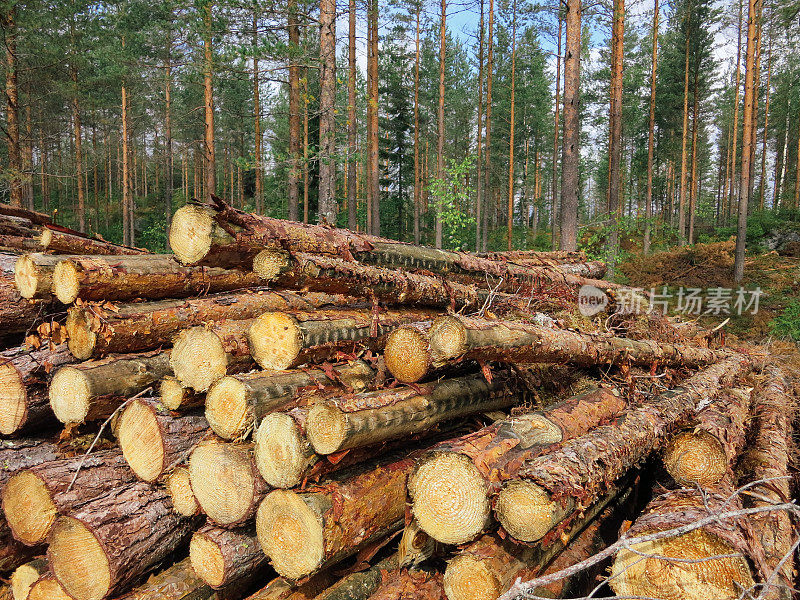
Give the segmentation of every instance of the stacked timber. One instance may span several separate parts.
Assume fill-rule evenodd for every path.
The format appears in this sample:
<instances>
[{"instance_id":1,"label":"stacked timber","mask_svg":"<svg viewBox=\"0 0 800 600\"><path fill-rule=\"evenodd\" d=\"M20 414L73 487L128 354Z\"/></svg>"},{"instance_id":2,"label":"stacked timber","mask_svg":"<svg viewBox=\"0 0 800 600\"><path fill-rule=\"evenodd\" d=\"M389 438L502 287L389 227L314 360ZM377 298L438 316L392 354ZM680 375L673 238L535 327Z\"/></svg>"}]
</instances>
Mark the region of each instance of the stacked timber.
<instances>
[{"instance_id":1,"label":"stacked timber","mask_svg":"<svg viewBox=\"0 0 800 600\"><path fill-rule=\"evenodd\" d=\"M213 197L209 204L189 204L176 212L170 231L171 254L154 254L69 231L42 214L0 205L0 437L0 549L0 573L14 598L60 600L297 600L494 599L531 591L540 596L587 596L612 566L611 588L621 596L676 598L790 597L796 537L789 476L794 405L791 374L764 360L762 351L714 347L682 334L687 328L653 315L629 331L613 313L621 286L601 279L606 267L580 253L519 251L479 254L431 249L326 226L304 225L242 212ZM589 284L609 296L607 311L594 320L576 317L578 289Z\"/></svg>"}]
</instances>

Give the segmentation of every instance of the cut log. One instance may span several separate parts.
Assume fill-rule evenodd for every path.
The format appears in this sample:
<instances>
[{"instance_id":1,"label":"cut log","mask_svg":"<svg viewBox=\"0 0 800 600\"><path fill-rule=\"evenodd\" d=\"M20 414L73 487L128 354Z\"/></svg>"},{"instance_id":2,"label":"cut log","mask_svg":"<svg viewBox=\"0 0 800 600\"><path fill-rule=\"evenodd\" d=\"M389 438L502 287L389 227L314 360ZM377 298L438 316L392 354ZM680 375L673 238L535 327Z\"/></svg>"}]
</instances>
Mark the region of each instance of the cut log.
<instances>
[{"instance_id":1,"label":"cut log","mask_svg":"<svg viewBox=\"0 0 800 600\"><path fill-rule=\"evenodd\" d=\"M323 571L302 584L298 585L282 577L278 577L269 582L267 585L250 596L245 600L313 600L321 593L335 583L337 579L334 574L329 571Z\"/></svg>"},{"instance_id":2,"label":"cut log","mask_svg":"<svg viewBox=\"0 0 800 600\"><path fill-rule=\"evenodd\" d=\"M116 255L112 256L79 256L61 257L52 274L52 291L63 304L70 304L79 298L86 301L148 299L176 298L257 286L260 280L257 275L214 268L181 266L171 255Z\"/></svg>"},{"instance_id":3,"label":"cut log","mask_svg":"<svg viewBox=\"0 0 800 600\"><path fill-rule=\"evenodd\" d=\"M172 502L173 508L178 514L189 517L198 515L202 512L191 488L189 468L187 466L181 465L172 470L167 477L166 482L166 488L171 498Z\"/></svg>"},{"instance_id":4,"label":"cut log","mask_svg":"<svg viewBox=\"0 0 800 600\"><path fill-rule=\"evenodd\" d=\"M438 444L420 461L409 480L409 491L412 502L412 511L421 528L437 541L450 544L462 544L474 539L488 526L491 512L491 499L503 482L516 476L517 470L524 461L540 454L550 446L578 437L618 415L625 409L626 403L617 391L603 388L594 388L542 411L525 413L495 423L476 432Z\"/></svg>"},{"instance_id":5,"label":"cut log","mask_svg":"<svg viewBox=\"0 0 800 600\"><path fill-rule=\"evenodd\" d=\"M44 300L29 300L22 297L16 287L14 274L17 256L13 254L0 253L0 320L3 330L0 334L0 340L10 336L34 330L37 324L45 318L52 306L51 302Z\"/></svg>"},{"instance_id":6,"label":"cut log","mask_svg":"<svg viewBox=\"0 0 800 600\"><path fill-rule=\"evenodd\" d=\"M12 534L4 520L0 524L0 574L5 576L9 574L18 567L26 563L45 552L45 546L29 547L19 542L13 538Z\"/></svg>"},{"instance_id":7,"label":"cut log","mask_svg":"<svg viewBox=\"0 0 800 600\"><path fill-rule=\"evenodd\" d=\"M692 429L678 433L669 443L664 454L664 463L668 472L680 486L692 487L712 488L720 483L726 476L733 480L732 467L745 442L746 429L749 419L750 393L748 389L723 390L723 391L709 401L697 414Z\"/></svg>"},{"instance_id":8,"label":"cut log","mask_svg":"<svg viewBox=\"0 0 800 600\"><path fill-rule=\"evenodd\" d=\"M129 355L117 355L60 368L54 375L49 387L50 404L57 418L64 423L77 423L109 417L127 398L144 391L170 372L169 352L157 352Z\"/></svg>"},{"instance_id":9,"label":"cut log","mask_svg":"<svg viewBox=\"0 0 800 600\"><path fill-rule=\"evenodd\" d=\"M302 493L286 490L274 490L266 496L259 507L256 519L257 535L262 548L279 574L290 579L299 579L332 565L357 552L363 547L402 528L405 514L405 480L415 460L413 454L408 458L375 467L366 465L356 474L348 478L340 477Z\"/></svg>"},{"instance_id":10,"label":"cut log","mask_svg":"<svg viewBox=\"0 0 800 600\"><path fill-rule=\"evenodd\" d=\"M410 567L423 563L437 553L442 546L420 528L415 518L411 518L405 525L398 547L397 560L399 566Z\"/></svg>"},{"instance_id":11,"label":"cut log","mask_svg":"<svg viewBox=\"0 0 800 600\"><path fill-rule=\"evenodd\" d=\"M234 528L247 522L255 513L268 488L255 466L252 454L252 444L223 442L217 439L210 439L202 442L195 447L189 459L189 471L192 490L201 509L214 524L227 528Z\"/></svg>"},{"instance_id":12,"label":"cut log","mask_svg":"<svg viewBox=\"0 0 800 600\"><path fill-rule=\"evenodd\" d=\"M723 386L730 385L737 377L745 375L751 368L751 362L741 354L708 367L684 381L682 385L659 395L636 408L631 409L616 423L600 427L580 437L567 441L560 449L526 460L519 466L514 479L505 484L495 500L495 513L507 533L521 541L532 542L539 539L575 510L576 502L585 505L594 501L609 485L647 457L652 451L663 446L671 434L689 423L699 402L718 393Z\"/></svg>"},{"instance_id":13,"label":"cut log","mask_svg":"<svg viewBox=\"0 0 800 600\"><path fill-rule=\"evenodd\" d=\"M144 351L172 345L173 338L180 330L191 326L225 319L240 320L254 318L267 311L284 310L312 310L323 307L353 305L358 301L351 297L318 293L300 294L257 288L241 292L216 294L197 298L126 304L110 307L104 303L91 303L70 307L65 325L69 336L69 348L76 357L83 360L94 357L100 357L110 353Z\"/></svg>"},{"instance_id":14,"label":"cut log","mask_svg":"<svg viewBox=\"0 0 800 600\"><path fill-rule=\"evenodd\" d=\"M233 600L234 596L219 593L208 586L192 569L191 560L187 557L164 570L149 577L147 581L129 592L115 598L115 600Z\"/></svg>"},{"instance_id":15,"label":"cut log","mask_svg":"<svg viewBox=\"0 0 800 600\"><path fill-rule=\"evenodd\" d=\"M318 595L313 600L367 600L379 587L383 581L384 572L395 571L400 566L397 554L394 554L366 569L346 576Z\"/></svg>"},{"instance_id":16,"label":"cut log","mask_svg":"<svg viewBox=\"0 0 800 600\"><path fill-rule=\"evenodd\" d=\"M28 299L51 299L54 294L53 287L54 272L57 264L62 260L64 256L56 256L37 253L30 253L19 256L15 264L15 282L17 289L22 297Z\"/></svg>"},{"instance_id":17,"label":"cut log","mask_svg":"<svg viewBox=\"0 0 800 600\"><path fill-rule=\"evenodd\" d=\"M254 526L231 530L207 525L193 534L190 544L190 556L193 568L198 575L213 588L217 589L253 575L267 565L267 558L259 545Z\"/></svg>"},{"instance_id":18,"label":"cut log","mask_svg":"<svg viewBox=\"0 0 800 600\"><path fill-rule=\"evenodd\" d=\"M35 239L21 236L0 234L0 251L7 253L34 252L38 249Z\"/></svg>"},{"instance_id":19,"label":"cut log","mask_svg":"<svg viewBox=\"0 0 800 600\"><path fill-rule=\"evenodd\" d=\"M26 600L75 600L68 595L62 586L58 582L53 575L49 573L45 573L32 585Z\"/></svg>"},{"instance_id":20,"label":"cut log","mask_svg":"<svg viewBox=\"0 0 800 600\"><path fill-rule=\"evenodd\" d=\"M610 584L615 593L621 596L661 598L680 598L688 600L726 599L733 600L740 598L741 590L748 590L755 584L747 561L752 556L746 535L747 526L743 518L728 517L681 535L633 545L630 549L621 550L614 560ZM627 538L663 531L690 524L715 514L737 510L741 505L737 498L729 498L727 494L709 493L702 494L698 491L685 489L668 492L651 501L643 513L625 534Z\"/></svg>"},{"instance_id":21,"label":"cut log","mask_svg":"<svg viewBox=\"0 0 800 600\"><path fill-rule=\"evenodd\" d=\"M329 369L313 368L283 372L259 372L225 377L215 383L208 392L205 404L205 411L209 424L216 434L225 439L235 439L246 436L249 431L254 430L265 416L284 407L291 402L298 390L310 386L321 386L330 387L338 385L355 390L363 390L376 373L363 361L357 360L351 363L335 365Z\"/></svg>"},{"instance_id":22,"label":"cut log","mask_svg":"<svg viewBox=\"0 0 800 600\"><path fill-rule=\"evenodd\" d=\"M776 504L784 502L791 497L789 469L791 449L792 416L795 406L782 372L774 366L769 366L765 371L766 377L754 393L753 413L754 417L752 439L742 455L739 466L741 472L740 485L753 484L745 493L746 506L763 507L771 503ZM791 515L782 510L751 515L749 521L754 536L764 549L766 572L762 578L770 582L763 591L765 600L787 600L793 597L792 586L794 569L793 546L796 532Z\"/></svg>"},{"instance_id":23,"label":"cut log","mask_svg":"<svg viewBox=\"0 0 800 600\"><path fill-rule=\"evenodd\" d=\"M0 203L0 215L1 215L26 219L37 225L49 225L52 221L50 216L44 213L29 210L3 203Z\"/></svg>"},{"instance_id":24,"label":"cut log","mask_svg":"<svg viewBox=\"0 0 800 600\"><path fill-rule=\"evenodd\" d=\"M0 489L6 484L9 478L19 471L44 463L57 460L62 457L62 453L56 443L46 437L36 437L14 440L0 440Z\"/></svg>"},{"instance_id":25,"label":"cut log","mask_svg":"<svg viewBox=\"0 0 800 600\"><path fill-rule=\"evenodd\" d=\"M396 600L400 598L413 598L417 600L446 600L443 584L443 577L441 573L400 569L390 572L386 572L381 583L367 600Z\"/></svg>"},{"instance_id":26,"label":"cut log","mask_svg":"<svg viewBox=\"0 0 800 600\"><path fill-rule=\"evenodd\" d=\"M191 409L204 406L206 399L206 394L196 392L191 388L185 386L175 377L171 375L167 375L161 381L159 385L159 396L162 403L171 411L179 411L184 412Z\"/></svg>"},{"instance_id":27,"label":"cut log","mask_svg":"<svg viewBox=\"0 0 800 600\"><path fill-rule=\"evenodd\" d=\"M170 470L188 458L192 450L208 433L208 423L203 415L195 414L175 416L159 400L139 398L128 404L122 413L117 426L116 434L124 456L134 473L142 480L152 482L160 479Z\"/></svg>"},{"instance_id":28,"label":"cut log","mask_svg":"<svg viewBox=\"0 0 800 600\"><path fill-rule=\"evenodd\" d=\"M260 473L268 484L273 487L289 489L301 484L309 470L320 458L314 451L305 434L305 422L308 410L297 407L286 412L277 412L267 415L261 421L254 435L254 461Z\"/></svg>"},{"instance_id":29,"label":"cut log","mask_svg":"<svg viewBox=\"0 0 800 600\"><path fill-rule=\"evenodd\" d=\"M90 455L62 459L33 466L14 475L9 479L2 491L2 505L6 518L15 538L25 544L33 546L46 540L59 513L63 514L82 507L96 498L135 481L135 477L118 449L98 451Z\"/></svg>"},{"instance_id":30,"label":"cut log","mask_svg":"<svg viewBox=\"0 0 800 600\"><path fill-rule=\"evenodd\" d=\"M81 255L137 255L150 254L147 250L120 245L79 234L75 232L63 231L46 226L38 237L38 244L42 251L46 251L56 254Z\"/></svg>"},{"instance_id":31,"label":"cut log","mask_svg":"<svg viewBox=\"0 0 800 600\"><path fill-rule=\"evenodd\" d=\"M360 346L379 351L383 348L383 337L399 325L435 316L433 312L391 310L382 312L363 310L317 310L313 312L267 312L256 318L249 329L248 336L251 354L257 363L264 369L283 370L306 363L317 363L331 359L339 352L351 354Z\"/></svg>"},{"instance_id":32,"label":"cut log","mask_svg":"<svg viewBox=\"0 0 800 600\"><path fill-rule=\"evenodd\" d=\"M14 600L26 600L32 586L47 570L47 562L45 558L41 557L16 568L11 576L10 581Z\"/></svg>"},{"instance_id":33,"label":"cut log","mask_svg":"<svg viewBox=\"0 0 800 600\"><path fill-rule=\"evenodd\" d=\"M653 364L699 366L716 362L731 353L691 346L568 331L513 321L501 321L451 315L437 318L430 327L426 345L424 337L414 337L410 329L388 339L386 348L387 368L400 382L415 382L431 374L432 370L457 360L470 359L510 363L565 362L580 366L615 364L630 364L648 366Z\"/></svg>"},{"instance_id":34,"label":"cut log","mask_svg":"<svg viewBox=\"0 0 800 600\"><path fill-rule=\"evenodd\" d=\"M347 449L361 447L417 434L431 428L440 422L482 412L500 410L524 402L528 396L517 379L501 372L493 374L491 384L480 374L444 380L440 382L336 397L313 405L309 410L305 425L307 438L318 454L331 454Z\"/></svg>"},{"instance_id":35,"label":"cut log","mask_svg":"<svg viewBox=\"0 0 800 600\"><path fill-rule=\"evenodd\" d=\"M48 554L51 569L61 585L76 600L101 600L138 578L188 540L193 528L193 520L180 516L172 510L169 495L162 489L143 482L138 482L128 486L116 488L57 520L53 528Z\"/></svg>"}]
</instances>

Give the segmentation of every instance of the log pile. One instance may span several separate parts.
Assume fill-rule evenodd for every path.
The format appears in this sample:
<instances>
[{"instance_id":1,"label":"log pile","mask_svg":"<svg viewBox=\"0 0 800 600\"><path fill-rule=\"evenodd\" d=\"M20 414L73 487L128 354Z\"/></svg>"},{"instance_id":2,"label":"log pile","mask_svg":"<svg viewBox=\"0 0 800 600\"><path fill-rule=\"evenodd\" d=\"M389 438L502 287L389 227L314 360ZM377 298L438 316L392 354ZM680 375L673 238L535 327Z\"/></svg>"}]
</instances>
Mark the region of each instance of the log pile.
<instances>
[{"instance_id":1,"label":"log pile","mask_svg":"<svg viewBox=\"0 0 800 600\"><path fill-rule=\"evenodd\" d=\"M0 205L0 496L0 577L11 582L0 597L87 600L243 600L493 599L527 592L556 597L588 594L612 567L609 587L620 596L675 598L791 597L796 517L791 500L793 379L758 348L711 347L677 323L652 315L632 325L614 311L621 286L601 279L606 267L580 253L519 251L478 254L430 249L325 226L305 225L244 213L215 198L208 204L190 204L176 211L170 232L171 255L158 255L92 238L53 224L48 216ZM586 284L604 291L611 302L594 320L577 316L578 290Z\"/></svg>"}]
</instances>

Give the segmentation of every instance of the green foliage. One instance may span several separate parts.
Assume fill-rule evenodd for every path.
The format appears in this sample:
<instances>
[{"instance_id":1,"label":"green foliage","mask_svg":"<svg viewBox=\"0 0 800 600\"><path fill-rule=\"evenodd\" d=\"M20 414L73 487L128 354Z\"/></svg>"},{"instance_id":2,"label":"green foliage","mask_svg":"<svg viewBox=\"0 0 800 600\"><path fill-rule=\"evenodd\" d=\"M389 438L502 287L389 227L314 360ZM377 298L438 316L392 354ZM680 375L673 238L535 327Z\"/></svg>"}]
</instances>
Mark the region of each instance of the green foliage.
<instances>
[{"instance_id":1,"label":"green foliage","mask_svg":"<svg viewBox=\"0 0 800 600\"><path fill-rule=\"evenodd\" d=\"M468 174L472 167L475 158L470 155L459 161L451 160L445 168L445 176L441 178L437 177L432 180L430 186L430 192L432 203L440 212L443 229L443 245L451 249L466 249L474 245L475 218L469 215L464 209L471 197L472 191L468 184Z\"/></svg>"},{"instance_id":2,"label":"green foliage","mask_svg":"<svg viewBox=\"0 0 800 600\"><path fill-rule=\"evenodd\" d=\"M794 300L777 316L770 322L770 328L773 335L783 338L787 338L796 341L800 342L800 300Z\"/></svg>"}]
</instances>

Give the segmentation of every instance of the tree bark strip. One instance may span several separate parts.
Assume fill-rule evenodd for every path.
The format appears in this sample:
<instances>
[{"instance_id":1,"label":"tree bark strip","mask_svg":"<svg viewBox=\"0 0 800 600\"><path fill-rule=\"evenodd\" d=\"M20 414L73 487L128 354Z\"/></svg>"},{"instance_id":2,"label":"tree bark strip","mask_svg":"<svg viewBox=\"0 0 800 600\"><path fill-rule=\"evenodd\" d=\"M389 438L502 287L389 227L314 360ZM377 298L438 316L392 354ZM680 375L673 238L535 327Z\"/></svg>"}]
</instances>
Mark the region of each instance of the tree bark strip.
<instances>
[{"instance_id":1,"label":"tree bark strip","mask_svg":"<svg viewBox=\"0 0 800 600\"><path fill-rule=\"evenodd\" d=\"M238 581L250 578L263 571L267 564L267 557L259 546L254 526L237 529L225 529L208 524L193 534L190 546L190 555L195 572L199 574L207 584L216 589L222 588Z\"/></svg>"}]
</instances>

